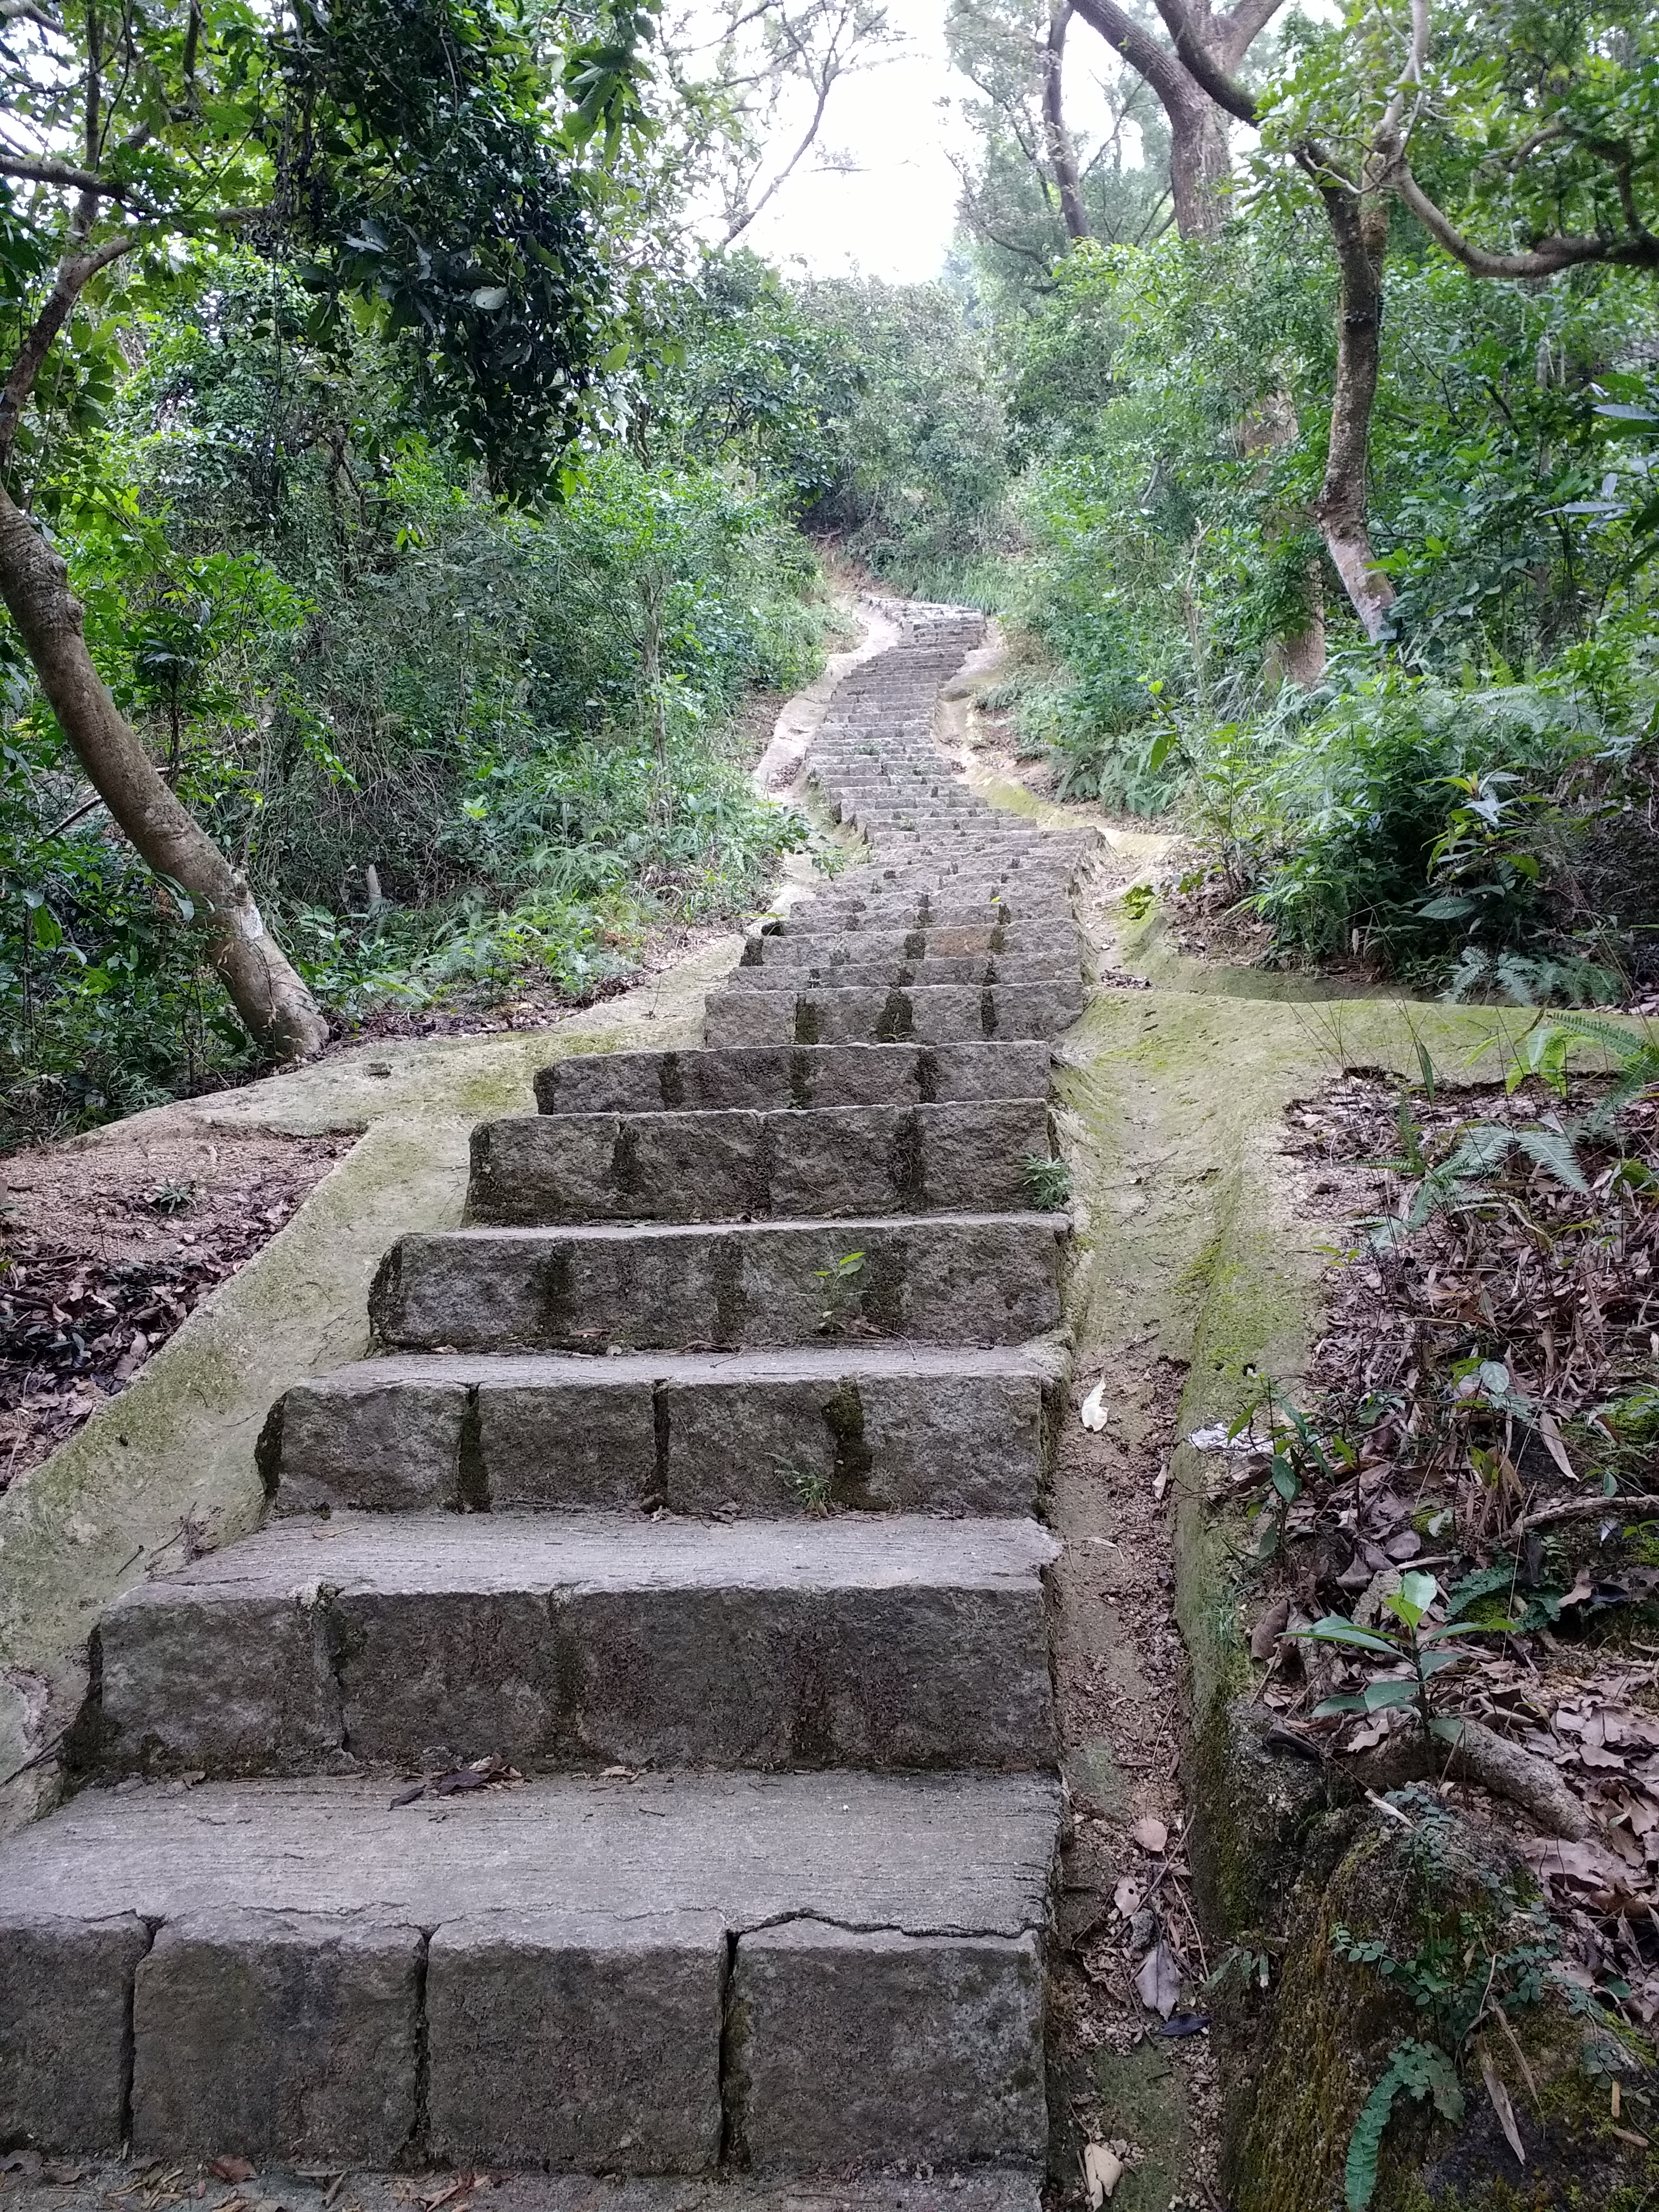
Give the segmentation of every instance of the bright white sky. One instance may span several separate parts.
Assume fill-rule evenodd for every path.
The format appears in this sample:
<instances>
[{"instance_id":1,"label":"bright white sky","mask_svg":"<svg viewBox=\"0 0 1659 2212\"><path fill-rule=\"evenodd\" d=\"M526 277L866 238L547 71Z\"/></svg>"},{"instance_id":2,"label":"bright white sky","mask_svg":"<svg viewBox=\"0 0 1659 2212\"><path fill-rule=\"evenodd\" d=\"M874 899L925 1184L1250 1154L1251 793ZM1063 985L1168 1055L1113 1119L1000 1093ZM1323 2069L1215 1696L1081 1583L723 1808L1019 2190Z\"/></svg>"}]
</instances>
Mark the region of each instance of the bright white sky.
<instances>
[{"instance_id":1,"label":"bright white sky","mask_svg":"<svg viewBox=\"0 0 1659 2212\"><path fill-rule=\"evenodd\" d=\"M852 157L853 173L839 173L807 157L744 235L744 243L783 268L799 262L814 276L859 272L893 282L925 281L939 275L954 235L958 181L945 149L968 150L972 138L956 108L974 88L947 62L943 30L945 0L889 0L889 19L908 37L888 58L842 82L833 94L821 137L829 150ZM1106 110L1097 80L1107 51L1092 32L1074 19L1067 51L1066 100L1068 119L1081 136Z\"/></svg>"}]
</instances>

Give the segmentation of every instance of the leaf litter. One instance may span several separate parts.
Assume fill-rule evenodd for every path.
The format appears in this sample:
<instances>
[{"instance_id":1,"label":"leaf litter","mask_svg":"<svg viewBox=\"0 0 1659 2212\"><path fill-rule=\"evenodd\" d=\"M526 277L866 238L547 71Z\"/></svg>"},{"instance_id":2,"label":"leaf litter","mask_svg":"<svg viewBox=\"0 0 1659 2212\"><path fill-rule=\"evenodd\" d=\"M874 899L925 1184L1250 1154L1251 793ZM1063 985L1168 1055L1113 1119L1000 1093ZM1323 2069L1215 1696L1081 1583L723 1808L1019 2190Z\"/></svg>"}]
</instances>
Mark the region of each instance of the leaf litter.
<instances>
[{"instance_id":1,"label":"leaf litter","mask_svg":"<svg viewBox=\"0 0 1659 2212\"><path fill-rule=\"evenodd\" d=\"M1435 1711L1487 1729L1553 1774L1587 1816L1582 1839L1540 1832L1516 1803L1484 1796L1485 1811L1507 1826L1562 1928L1567 1973L1637 2027L1659 2025L1659 1103L1644 1097L1625 1108L1613 1129L1575 1133L1571 1176L1558 1156L1567 1108L1490 1089L1407 1092L1385 1079L1358 1073L1292 1107L1286 1152L1301 1163L1306 1210L1323 1220L1346 1214L1349 1247L1336 1256L1323 1335L1294 1405L1269 1392L1241 1431L1190 1439L1210 1455L1210 1494L1249 1516L1263 1601L1249 1635L1261 1696L1287 1736L1355 1773L1417 1724L1408 1703L1352 1713L1328 1710L1391 1672L1373 1656L1308 1642L1299 1632L1333 1613L1376 1625L1407 1572L1434 1578L1430 1626L1475 1628L1464 1656L1434 1679ZM1524 1135L1407 1237L1393 1234L1425 1178L1479 1123ZM1573 1107L1594 1107L1594 1083L1574 1085ZM1469 1784L1441 1782L1474 1803Z\"/></svg>"}]
</instances>

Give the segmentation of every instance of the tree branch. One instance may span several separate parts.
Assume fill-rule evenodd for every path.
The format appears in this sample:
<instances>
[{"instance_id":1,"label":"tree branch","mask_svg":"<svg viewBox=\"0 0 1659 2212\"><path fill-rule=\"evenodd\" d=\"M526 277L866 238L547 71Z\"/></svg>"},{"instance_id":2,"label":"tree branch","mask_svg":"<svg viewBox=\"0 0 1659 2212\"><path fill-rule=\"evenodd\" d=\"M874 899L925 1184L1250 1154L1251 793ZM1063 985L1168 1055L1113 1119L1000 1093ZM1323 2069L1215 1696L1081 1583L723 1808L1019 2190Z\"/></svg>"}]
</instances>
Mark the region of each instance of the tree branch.
<instances>
[{"instance_id":1,"label":"tree branch","mask_svg":"<svg viewBox=\"0 0 1659 2212\"><path fill-rule=\"evenodd\" d=\"M1072 10L1071 0L1052 0L1047 38L1042 49L1042 106L1050 163L1054 171L1068 237L1075 244L1089 236L1073 143L1065 120L1063 100L1063 70L1065 40Z\"/></svg>"},{"instance_id":2,"label":"tree branch","mask_svg":"<svg viewBox=\"0 0 1659 2212\"><path fill-rule=\"evenodd\" d=\"M1407 160L1401 158L1389 178L1394 190L1436 240L1474 276L1484 278L1522 279L1550 276L1572 267L1596 262L1640 267L1659 267L1659 239L1647 233L1621 241L1593 235L1561 234L1542 240L1534 248L1517 252L1492 250L1464 237L1418 185Z\"/></svg>"},{"instance_id":3,"label":"tree branch","mask_svg":"<svg viewBox=\"0 0 1659 2212\"><path fill-rule=\"evenodd\" d=\"M0 149L0 175L60 186L106 199L154 220L158 211L131 188L110 180L89 170L52 159L27 157Z\"/></svg>"},{"instance_id":4,"label":"tree branch","mask_svg":"<svg viewBox=\"0 0 1659 2212\"><path fill-rule=\"evenodd\" d=\"M1183 0L1156 0L1157 8L1170 34L1179 60L1196 83L1227 113L1247 124L1255 124L1259 112L1254 97L1238 83L1205 45Z\"/></svg>"},{"instance_id":5,"label":"tree branch","mask_svg":"<svg viewBox=\"0 0 1659 2212\"><path fill-rule=\"evenodd\" d=\"M1191 102L1197 88L1179 58L1112 0L1073 0L1074 12L1088 23L1121 57L1132 70L1145 79L1164 106Z\"/></svg>"},{"instance_id":6,"label":"tree branch","mask_svg":"<svg viewBox=\"0 0 1659 2212\"><path fill-rule=\"evenodd\" d=\"M0 471L8 464L23 409L54 340L70 318L88 282L98 272L132 250L139 240L131 235L118 235L84 252L70 252L60 265L53 289L24 339L0 395Z\"/></svg>"}]
</instances>

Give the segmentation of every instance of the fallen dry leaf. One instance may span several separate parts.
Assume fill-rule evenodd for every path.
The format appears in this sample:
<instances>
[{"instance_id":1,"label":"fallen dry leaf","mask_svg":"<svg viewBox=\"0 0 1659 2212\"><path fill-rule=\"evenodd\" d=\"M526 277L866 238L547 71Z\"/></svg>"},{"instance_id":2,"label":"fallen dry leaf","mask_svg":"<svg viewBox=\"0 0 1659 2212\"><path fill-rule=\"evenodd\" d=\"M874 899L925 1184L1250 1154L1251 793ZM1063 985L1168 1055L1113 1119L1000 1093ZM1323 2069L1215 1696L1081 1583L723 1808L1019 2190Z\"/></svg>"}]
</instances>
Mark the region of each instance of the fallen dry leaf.
<instances>
[{"instance_id":1,"label":"fallen dry leaf","mask_svg":"<svg viewBox=\"0 0 1659 2212\"><path fill-rule=\"evenodd\" d=\"M1146 1815L1133 1823L1130 1832L1135 1842L1152 1856L1162 1856L1167 1848L1168 1831L1166 1824L1155 1816Z\"/></svg>"},{"instance_id":2,"label":"fallen dry leaf","mask_svg":"<svg viewBox=\"0 0 1659 2212\"><path fill-rule=\"evenodd\" d=\"M252 2163L245 2157L228 2155L215 2158L210 2161L209 2170L213 2176L227 2183L238 2184L252 2179L255 2172Z\"/></svg>"},{"instance_id":3,"label":"fallen dry leaf","mask_svg":"<svg viewBox=\"0 0 1659 2212\"><path fill-rule=\"evenodd\" d=\"M1125 2170L1123 2160L1108 2145L1091 2142L1085 2145L1082 2160L1085 2184L1092 2212L1096 2212L1112 2195Z\"/></svg>"},{"instance_id":4,"label":"fallen dry leaf","mask_svg":"<svg viewBox=\"0 0 1659 2212\"><path fill-rule=\"evenodd\" d=\"M1105 1431L1109 1418L1104 1406L1105 1382L1103 1379L1085 1398L1079 1410L1079 1419L1085 1428L1095 1432Z\"/></svg>"},{"instance_id":5,"label":"fallen dry leaf","mask_svg":"<svg viewBox=\"0 0 1659 2212\"><path fill-rule=\"evenodd\" d=\"M1255 1662L1264 1662L1273 1656L1279 1638L1288 1626L1291 1604L1290 1596L1283 1596L1267 1607L1255 1624L1250 1638L1250 1656Z\"/></svg>"},{"instance_id":6,"label":"fallen dry leaf","mask_svg":"<svg viewBox=\"0 0 1659 2212\"><path fill-rule=\"evenodd\" d=\"M1480 2064L1484 2084L1506 2141L1522 2166L1526 2166L1526 2157L1510 2096L1496 2069L1490 2052L1483 2047L1480 2050Z\"/></svg>"},{"instance_id":7,"label":"fallen dry leaf","mask_svg":"<svg viewBox=\"0 0 1659 2212\"><path fill-rule=\"evenodd\" d=\"M1179 1972L1167 1942L1160 1938L1143 1962L1135 1977L1135 1986L1144 2005L1166 2021L1174 2010L1179 1996Z\"/></svg>"}]
</instances>

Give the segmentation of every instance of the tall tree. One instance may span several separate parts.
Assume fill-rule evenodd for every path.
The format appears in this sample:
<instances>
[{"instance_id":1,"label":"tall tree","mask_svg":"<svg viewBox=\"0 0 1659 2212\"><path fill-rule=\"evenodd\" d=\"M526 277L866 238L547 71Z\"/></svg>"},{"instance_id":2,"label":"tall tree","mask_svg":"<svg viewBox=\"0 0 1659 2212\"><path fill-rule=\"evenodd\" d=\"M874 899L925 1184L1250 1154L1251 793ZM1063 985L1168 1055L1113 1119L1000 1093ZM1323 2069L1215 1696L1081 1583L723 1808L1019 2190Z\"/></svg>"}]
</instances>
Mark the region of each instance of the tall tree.
<instances>
[{"instance_id":1,"label":"tall tree","mask_svg":"<svg viewBox=\"0 0 1659 2212\"><path fill-rule=\"evenodd\" d=\"M1254 43L1282 5L1282 0L1235 0L1232 8L1218 15L1206 0L1158 0L1170 44L1116 0L1072 0L1076 11L1151 88L1163 108L1169 124L1170 186L1176 228L1182 237L1212 236L1225 216L1231 175L1227 116L1238 112L1214 90L1217 82L1231 83Z\"/></svg>"},{"instance_id":2,"label":"tall tree","mask_svg":"<svg viewBox=\"0 0 1659 2212\"><path fill-rule=\"evenodd\" d=\"M606 297L569 145L582 135L623 131L647 17L634 15L568 58L572 120L562 144L547 120L551 87L519 28L483 0L300 0L273 21L245 0L168 0L146 11L89 0L61 21L44 9L7 13L0 37L8 122L0 127L0 275L17 341L0 396L0 593L70 746L111 817L154 870L181 888L205 923L209 955L248 1030L280 1058L319 1050L326 1028L304 984L268 930L249 886L183 805L94 665L65 563L51 540L50 486L72 412L65 404L87 350L117 346L136 315L167 290L178 259L200 237L234 237L298 264L315 299L310 339L325 351L348 312L380 327L405 364L413 402L507 489L542 481L575 431L604 332ZM88 335L81 353L67 357L59 340L77 319Z\"/></svg>"}]
</instances>

